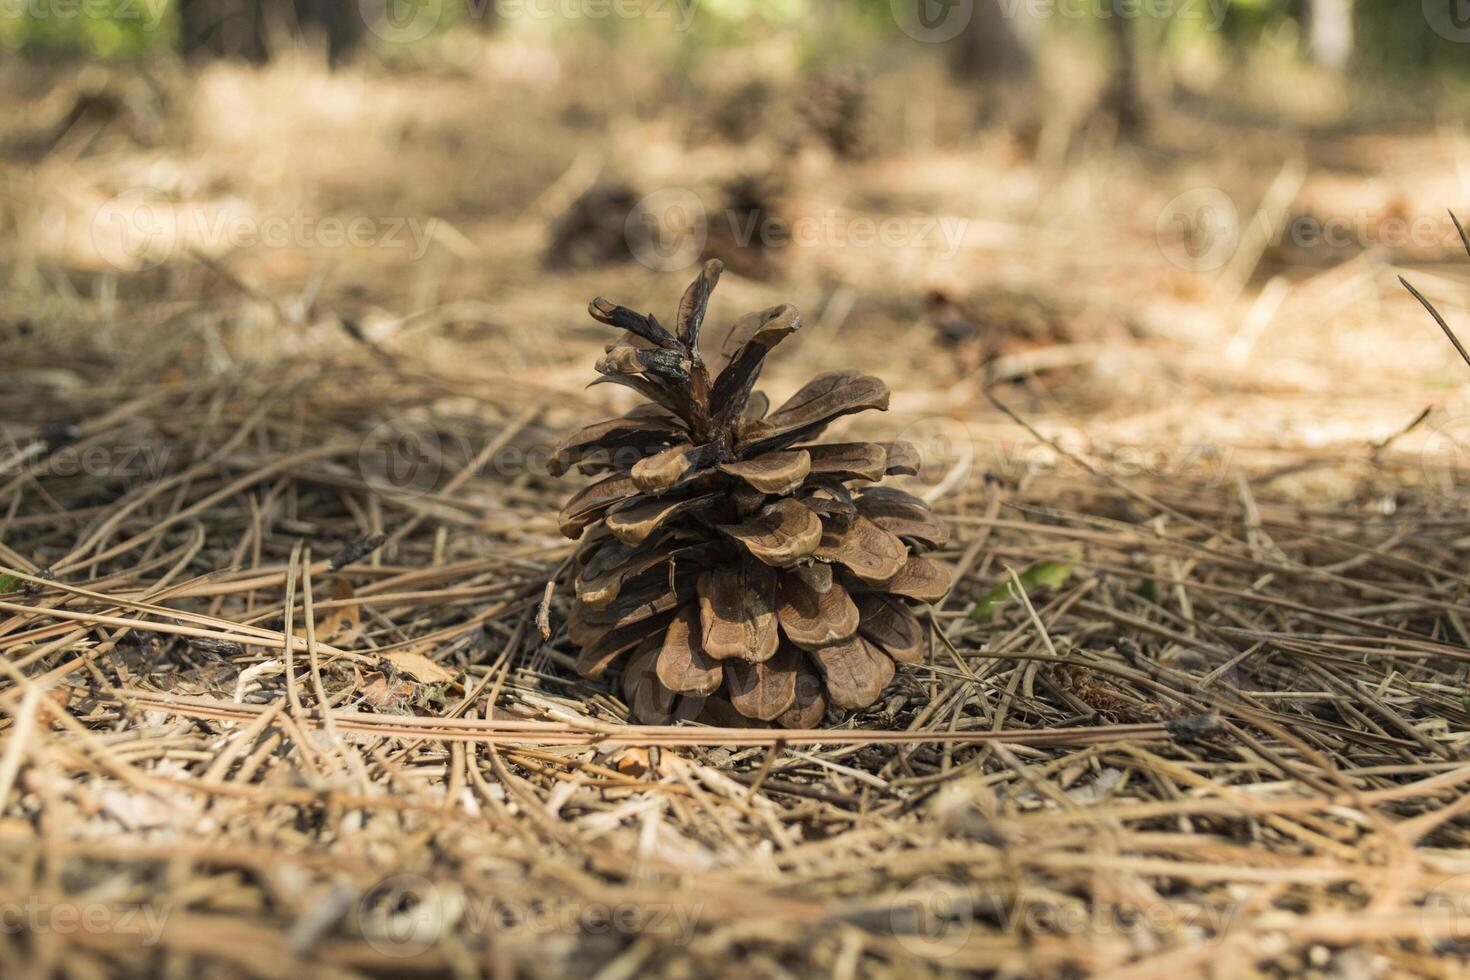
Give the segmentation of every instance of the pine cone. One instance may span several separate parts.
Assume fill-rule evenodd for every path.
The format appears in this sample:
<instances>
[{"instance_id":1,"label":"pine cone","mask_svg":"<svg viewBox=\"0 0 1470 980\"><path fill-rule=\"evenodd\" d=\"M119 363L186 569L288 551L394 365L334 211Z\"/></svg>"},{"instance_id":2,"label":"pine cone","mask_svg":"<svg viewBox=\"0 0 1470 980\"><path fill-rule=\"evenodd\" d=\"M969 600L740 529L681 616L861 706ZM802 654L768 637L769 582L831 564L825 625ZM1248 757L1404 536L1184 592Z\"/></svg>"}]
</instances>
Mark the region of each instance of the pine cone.
<instances>
[{"instance_id":1,"label":"pine cone","mask_svg":"<svg viewBox=\"0 0 1470 980\"><path fill-rule=\"evenodd\" d=\"M812 133L826 144L839 158L851 160L867 159L879 144L875 129L868 83L863 75L847 70L834 70L815 76L807 85L798 106L798 111Z\"/></svg>"},{"instance_id":2,"label":"pine cone","mask_svg":"<svg viewBox=\"0 0 1470 980\"><path fill-rule=\"evenodd\" d=\"M724 266L711 260L682 297L673 334L655 319L597 298L588 307L593 318L627 332L596 365L602 381L624 385L642 394L650 403L574 434L559 447L549 467L555 476L571 467L603 477L574 496L559 515L563 534L582 539L574 560L569 636L580 648L579 673L597 679L627 653L622 690L636 718L652 724L687 717L718 724L814 727L830 706L855 710L872 705L895 674L895 664L920 660L926 639L912 604L937 602L951 586L948 568L919 552L944 545L948 533L922 500L894 489L871 486L888 474L917 472L917 452L908 443L817 443L825 427L840 416L888 406L889 390L880 380L850 370L819 375L773 412L755 385L768 352L801 326L796 310L786 304L741 317L732 327L717 358L706 366L697 349L706 307Z\"/></svg>"},{"instance_id":3,"label":"pine cone","mask_svg":"<svg viewBox=\"0 0 1470 980\"><path fill-rule=\"evenodd\" d=\"M938 290L929 293L924 300L925 315L936 330L938 344L959 352L967 373L1003 357L1023 351L1074 342L1071 323L1081 315L1054 301L1024 292L1001 289L994 289L958 299Z\"/></svg>"},{"instance_id":4,"label":"pine cone","mask_svg":"<svg viewBox=\"0 0 1470 980\"><path fill-rule=\"evenodd\" d=\"M767 232L774 224L790 225L782 219L780 203L782 182L771 174L744 173L727 181L722 185L723 207L716 218L708 223L705 247L706 254L719 254L725 257L727 268L745 278L763 280L771 278L778 270L778 256L785 242L768 240Z\"/></svg>"},{"instance_id":5,"label":"pine cone","mask_svg":"<svg viewBox=\"0 0 1470 980\"><path fill-rule=\"evenodd\" d=\"M638 201L638 193L631 187L618 181L604 181L596 184L575 199L553 224L550 234L551 240L544 257L545 265L555 269L584 269L633 259L626 230L628 220Z\"/></svg>"}]
</instances>

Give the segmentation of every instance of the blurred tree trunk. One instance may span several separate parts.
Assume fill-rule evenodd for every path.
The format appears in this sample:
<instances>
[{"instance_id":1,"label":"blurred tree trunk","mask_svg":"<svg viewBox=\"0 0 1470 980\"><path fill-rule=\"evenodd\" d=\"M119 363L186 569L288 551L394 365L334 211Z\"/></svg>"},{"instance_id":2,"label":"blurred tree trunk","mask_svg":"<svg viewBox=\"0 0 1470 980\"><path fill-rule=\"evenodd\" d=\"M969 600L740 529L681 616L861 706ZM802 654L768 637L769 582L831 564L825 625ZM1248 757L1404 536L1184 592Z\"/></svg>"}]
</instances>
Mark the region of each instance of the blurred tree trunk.
<instances>
[{"instance_id":1,"label":"blurred tree trunk","mask_svg":"<svg viewBox=\"0 0 1470 980\"><path fill-rule=\"evenodd\" d=\"M959 80L975 85L982 90L981 124L1000 124L1016 134L1027 133L1028 142L1033 140L1040 127L1040 101L1037 97L1036 59L1034 49L1038 24L1029 12L1031 5L1010 0L974 0L972 16L959 35L947 43L950 71ZM945 9L950 0L912 0L920 6L921 18L937 6Z\"/></svg>"},{"instance_id":2,"label":"blurred tree trunk","mask_svg":"<svg viewBox=\"0 0 1470 980\"><path fill-rule=\"evenodd\" d=\"M950 45L951 68L958 77L987 84L1025 84L1031 80L1035 66L1033 51L1034 25L1030 23L1028 4L1004 4L1004 0L976 0L972 17L963 31ZM920 5L933 5L944 0L913 0ZM1014 14L1007 17L1007 9L1014 9Z\"/></svg>"},{"instance_id":3,"label":"blurred tree trunk","mask_svg":"<svg viewBox=\"0 0 1470 980\"><path fill-rule=\"evenodd\" d=\"M264 20L258 5L250 0L179 0L180 41L184 55L191 59L203 57L236 57L255 62L264 62L267 54Z\"/></svg>"},{"instance_id":4,"label":"blurred tree trunk","mask_svg":"<svg viewBox=\"0 0 1470 980\"><path fill-rule=\"evenodd\" d=\"M495 0L466 0L466 11L469 19L474 27L483 32L488 33L495 31L499 25L499 12Z\"/></svg>"},{"instance_id":5,"label":"blurred tree trunk","mask_svg":"<svg viewBox=\"0 0 1470 980\"><path fill-rule=\"evenodd\" d=\"M1353 0L1307 0L1304 12L1306 21L1308 50L1314 62L1325 67L1338 71L1346 70L1352 57L1354 44Z\"/></svg>"},{"instance_id":6,"label":"blurred tree trunk","mask_svg":"<svg viewBox=\"0 0 1470 980\"><path fill-rule=\"evenodd\" d=\"M1125 138L1137 137L1144 129L1146 118L1141 89L1136 18L1122 16L1115 13L1107 18L1107 27L1113 51L1112 76L1102 101L1103 110L1111 115L1117 123L1119 135Z\"/></svg>"},{"instance_id":7,"label":"blurred tree trunk","mask_svg":"<svg viewBox=\"0 0 1470 980\"><path fill-rule=\"evenodd\" d=\"M324 43L332 62L341 61L361 43L365 27L358 3L347 0L179 0L181 44L185 56L191 58L229 57L262 63L269 59L273 43L281 41Z\"/></svg>"}]
</instances>

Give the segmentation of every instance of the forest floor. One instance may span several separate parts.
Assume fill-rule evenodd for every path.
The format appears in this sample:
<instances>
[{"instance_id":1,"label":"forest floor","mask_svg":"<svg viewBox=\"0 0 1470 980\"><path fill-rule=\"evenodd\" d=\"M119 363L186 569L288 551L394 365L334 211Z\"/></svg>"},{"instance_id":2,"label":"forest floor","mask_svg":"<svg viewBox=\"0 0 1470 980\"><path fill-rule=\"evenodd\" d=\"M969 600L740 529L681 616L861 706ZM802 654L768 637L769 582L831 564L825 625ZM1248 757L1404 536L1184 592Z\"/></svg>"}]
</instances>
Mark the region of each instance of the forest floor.
<instances>
[{"instance_id":1,"label":"forest floor","mask_svg":"<svg viewBox=\"0 0 1470 980\"><path fill-rule=\"evenodd\" d=\"M976 103L922 64L871 80L782 78L742 91L717 64L683 84L600 49L503 43L437 67L339 70L289 58L267 70L0 66L5 285L0 309L0 959L44 976L649 975L1323 976L1450 976L1470 951L1470 565L1470 369L1396 277L1403 274L1470 335L1470 266L1445 210L1465 200L1470 138L1460 127L1172 109L1136 144L1063 101L1008 130L976 129ZM714 322L784 301L806 322L761 382L778 400L817 370L858 367L888 381L893 406L843 429L916 442L927 461L910 483L951 526L956 589L933 613L930 654L869 711L829 720L830 734L630 728L615 689L578 679L553 596L548 642L536 627L548 580L570 553L555 512L580 481L546 474L546 451L573 428L629 407L611 387L585 388L607 333L584 314L593 295L668 315L693 269L682 222L692 208L730 266L710 312ZM575 200L623 181L655 238L623 257L626 206L579 211L583 232L557 239ZM741 249L723 202L732 180L755 176L767 184L758 222L772 248ZM975 340L944 343L942 324L973 328L1001 354L984 366ZM867 96L860 111L832 110L856 84Z\"/></svg>"}]
</instances>

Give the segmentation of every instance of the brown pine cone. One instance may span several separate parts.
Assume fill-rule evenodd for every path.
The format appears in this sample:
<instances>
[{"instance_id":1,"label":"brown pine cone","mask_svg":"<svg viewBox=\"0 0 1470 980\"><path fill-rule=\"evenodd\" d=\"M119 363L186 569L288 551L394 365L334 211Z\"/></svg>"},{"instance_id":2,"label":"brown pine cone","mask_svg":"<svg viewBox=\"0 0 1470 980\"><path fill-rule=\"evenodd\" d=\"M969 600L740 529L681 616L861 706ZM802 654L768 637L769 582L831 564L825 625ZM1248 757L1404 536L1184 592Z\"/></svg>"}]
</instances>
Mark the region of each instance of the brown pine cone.
<instances>
[{"instance_id":1,"label":"brown pine cone","mask_svg":"<svg viewBox=\"0 0 1470 980\"><path fill-rule=\"evenodd\" d=\"M850 370L819 375L773 412L755 386L767 352L801 326L796 310L788 304L746 315L733 325L717 357L706 366L697 348L707 305L723 267L712 260L685 293L672 334L655 319L597 298L589 307L593 318L627 332L597 364L602 380L638 390L649 401L625 416L591 425L565 440L551 461L555 476L573 466L602 478L571 498L559 516L563 534L582 539L572 565L574 597L568 627L582 675L596 679L627 654L622 688L635 717L650 724L688 717L718 724L772 723L802 728L819 724L828 706L854 710L872 705L895 674L895 663L914 663L922 657L926 638L913 606L939 601L951 586L949 569L921 552L944 545L948 532L920 498L876 485L886 474L917 472L917 452L907 443L816 443L827 425L840 416L888 406L889 390L880 380Z\"/></svg>"},{"instance_id":2,"label":"brown pine cone","mask_svg":"<svg viewBox=\"0 0 1470 980\"><path fill-rule=\"evenodd\" d=\"M544 265L554 269L585 269L629 260L634 257L628 241L627 228L629 217L637 206L638 194L632 187L618 181L608 180L599 182L575 199L551 226L550 241L544 257Z\"/></svg>"}]
</instances>

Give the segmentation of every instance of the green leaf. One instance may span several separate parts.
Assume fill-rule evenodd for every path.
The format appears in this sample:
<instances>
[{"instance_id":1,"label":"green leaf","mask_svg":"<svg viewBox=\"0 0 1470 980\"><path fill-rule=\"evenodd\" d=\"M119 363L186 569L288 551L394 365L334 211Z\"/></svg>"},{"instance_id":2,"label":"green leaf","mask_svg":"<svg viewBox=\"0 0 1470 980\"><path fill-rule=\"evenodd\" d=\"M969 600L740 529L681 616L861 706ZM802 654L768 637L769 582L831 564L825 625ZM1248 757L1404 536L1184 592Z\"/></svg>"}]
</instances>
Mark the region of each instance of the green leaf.
<instances>
[{"instance_id":1,"label":"green leaf","mask_svg":"<svg viewBox=\"0 0 1470 980\"><path fill-rule=\"evenodd\" d=\"M13 575L0 574L0 594L15 592L20 591L23 586L22 581Z\"/></svg>"},{"instance_id":2,"label":"green leaf","mask_svg":"<svg viewBox=\"0 0 1470 980\"><path fill-rule=\"evenodd\" d=\"M1148 601L1154 604L1159 604L1161 595L1159 586L1156 580L1150 578L1143 580L1138 589L1138 594Z\"/></svg>"},{"instance_id":3,"label":"green leaf","mask_svg":"<svg viewBox=\"0 0 1470 980\"><path fill-rule=\"evenodd\" d=\"M1018 576L1028 594L1039 589L1058 588L1064 584L1072 572L1073 564L1064 562L1040 562L1030 567ZM1013 594L1011 582L1008 578L984 596L972 607L968 618L983 623L991 623L1001 608L1018 598Z\"/></svg>"}]
</instances>

